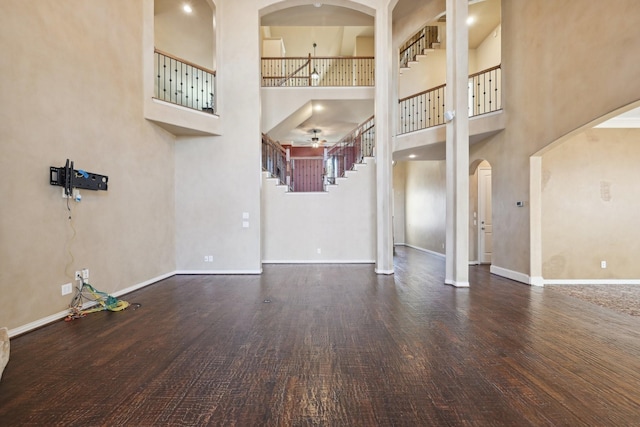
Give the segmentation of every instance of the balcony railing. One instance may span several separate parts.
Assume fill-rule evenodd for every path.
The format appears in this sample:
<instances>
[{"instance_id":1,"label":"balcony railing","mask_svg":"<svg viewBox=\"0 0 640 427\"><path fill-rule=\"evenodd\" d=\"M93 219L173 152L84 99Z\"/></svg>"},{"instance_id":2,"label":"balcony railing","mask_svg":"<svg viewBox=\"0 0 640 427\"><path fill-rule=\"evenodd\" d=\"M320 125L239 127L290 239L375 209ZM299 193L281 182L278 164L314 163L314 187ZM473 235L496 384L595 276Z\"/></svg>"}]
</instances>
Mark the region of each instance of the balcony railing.
<instances>
[{"instance_id":1,"label":"balcony railing","mask_svg":"<svg viewBox=\"0 0 640 427\"><path fill-rule=\"evenodd\" d=\"M403 134L439 125L444 124L444 113L445 91L446 85L441 85L406 98L400 99L400 111L399 134Z\"/></svg>"},{"instance_id":2,"label":"balcony railing","mask_svg":"<svg viewBox=\"0 0 640 427\"><path fill-rule=\"evenodd\" d=\"M270 174L274 178L278 178L281 185L289 185L290 179L289 167L287 151L277 142L273 140L267 135L263 134L262 137L262 169Z\"/></svg>"},{"instance_id":3,"label":"balcony railing","mask_svg":"<svg viewBox=\"0 0 640 427\"><path fill-rule=\"evenodd\" d=\"M400 67L407 67L409 62L415 60L417 56L424 53L425 49L431 49L435 44L439 43L438 39L439 29L437 26L425 26L402 46L400 49Z\"/></svg>"},{"instance_id":4,"label":"balcony railing","mask_svg":"<svg viewBox=\"0 0 640 427\"><path fill-rule=\"evenodd\" d=\"M343 87L374 86L374 57L313 57L309 55L308 57L262 57L262 87L269 87Z\"/></svg>"},{"instance_id":5,"label":"balcony railing","mask_svg":"<svg viewBox=\"0 0 640 427\"><path fill-rule=\"evenodd\" d=\"M370 157L374 156L375 139L375 120L373 115L327 151L325 185L330 184L335 184L337 177L344 177L346 170L351 170L356 163L362 163L364 157Z\"/></svg>"},{"instance_id":6,"label":"balcony railing","mask_svg":"<svg viewBox=\"0 0 640 427\"><path fill-rule=\"evenodd\" d=\"M470 97L469 116L471 117L488 113L502 109L501 94L502 85L501 76L501 66L499 65L494 67L487 69L469 76L469 85Z\"/></svg>"},{"instance_id":7,"label":"balcony railing","mask_svg":"<svg viewBox=\"0 0 640 427\"><path fill-rule=\"evenodd\" d=\"M420 130L435 126L444 124L445 98L446 85L442 85L399 100L399 129L398 134L403 134ZM503 109L502 108L501 97L501 66L499 65L469 76L468 95L469 102L468 109L469 118Z\"/></svg>"},{"instance_id":8,"label":"balcony railing","mask_svg":"<svg viewBox=\"0 0 640 427\"><path fill-rule=\"evenodd\" d=\"M155 98L168 102L212 114L216 112L215 95L215 72L156 49L154 50L156 79L155 86Z\"/></svg>"}]
</instances>

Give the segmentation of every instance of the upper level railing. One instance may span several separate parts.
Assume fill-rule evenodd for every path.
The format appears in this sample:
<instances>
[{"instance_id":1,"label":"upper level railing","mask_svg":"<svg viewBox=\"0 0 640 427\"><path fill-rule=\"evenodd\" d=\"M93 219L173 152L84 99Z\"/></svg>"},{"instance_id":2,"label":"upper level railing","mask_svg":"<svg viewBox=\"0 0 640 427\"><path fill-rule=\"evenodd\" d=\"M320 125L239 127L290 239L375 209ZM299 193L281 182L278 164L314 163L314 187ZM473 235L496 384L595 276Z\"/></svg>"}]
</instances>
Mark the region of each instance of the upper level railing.
<instances>
[{"instance_id":1,"label":"upper level railing","mask_svg":"<svg viewBox=\"0 0 640 427\"><path fill-rule=\"evenodd\" d=\"M439 29L437 26L425 26L400 47L400 67L407 67L409 62L415 60L417 56L424 53L425 49L429 49L433 47L434 43L439 43L438 39Z\"/></svg>"},{"instance_id":2,"label":"upper level railing","mask_svg":"<svg viewBox=\"0 0 640 427\"><path fill-rule=\"evenodd\" d=\"M444 124L445 98L446 85L442 85L399 100L399 125L398 134L403 134ZM501 94L501 66L500 65L469 75L468 94L468 112L470 118L502 109Z\"/></svg>"},{"instance_id":3,"label":"upper level railing","mask_svg":"<svg viewBox=\"0 0 640 427\"><path fill-rule=\"evenodd\" d=\"M346 171L352 169L354 164L363 162L364 157L370 157L374 156L375 141L375 119L373 115L327 151L325 184L335 184L336 178L344 176Z\"/></svg>"},{"instance_id":4,"label":"upper level railing","mask_svg":"<svg viewBox=\"0 0 640 427\"><path fill-rule=\"evenodd\" d=\"M308 87L312 86L327 87L341 87L374 86L374 57L314 57L310 55L306 57L264 57L261 62L262 78L262 87Z\"/></svg>"},{"instance_id":5,"label":"upper level railing","mask_svg":"<svg viewBox=\"0 0 640 427\"><path fill-rule=\"evenodd\" d=\"M212 114L216 112L215 95L215 71L210 70L156 49L154 49L154 66L156 77L154 94L157 99Z\"/></svg>"},{"instance_id":6,"label":"upper level railing","mask_svg":"<svg viewBox=\"0 0 640 427\"><path fill-rule=\"evenodd\" d=\"M271 176L279 179L281 185L289 185L290 181L289 165L287 151L277 142L272 139L267 135L263 134L262 137L262 169L270 173Z\"/></svg>"}]
</instances>

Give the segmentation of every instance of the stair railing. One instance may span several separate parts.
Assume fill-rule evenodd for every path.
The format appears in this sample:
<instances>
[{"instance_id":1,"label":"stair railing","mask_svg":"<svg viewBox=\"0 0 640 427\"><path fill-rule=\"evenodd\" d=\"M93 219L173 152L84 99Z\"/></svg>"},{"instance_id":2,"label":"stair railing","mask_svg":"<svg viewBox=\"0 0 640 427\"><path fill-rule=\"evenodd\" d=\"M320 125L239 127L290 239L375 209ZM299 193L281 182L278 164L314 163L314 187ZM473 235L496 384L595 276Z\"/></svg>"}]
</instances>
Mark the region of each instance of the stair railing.
<instances>
[{"instance_id":1,"label":"stair railing","mask_svg":"<svg viewBox=\"0 0 640 427\"><path fill-rule=\"evenodd\" d=\"M445 98L446 83L399 100L399 129L398 134L404 134L444 124ZM469 101L468 110L469 117L473 117L502 109L501 95L501 66L499 65L470 75L468 86L469 90L468 97Z\"/></svg>"},{"instance_id":2,"label":"stair railing","mask_svg":"<svg viewBox=\"0 0 640 427\"><path fill-rule=\"evenodd\" d=\"M347 170L352 170L355 164L363 162L364 157L373 157L375 145L375 118L372 116L343 138L327 151L325 162L326 166L325 177L325 185L336 184L336 178L344 176Z\"/></svg>"},{"instance_id":3,"label":"stair railing","mask_svg":"<svg viewBox=\"0 0 640 427\"><path fill-rule=\"evenodd\" d=\"M156 74L155 89L155 98L164 101L212 114L216 112L215 93L215 82L216 72L154 48L154 66Z\"/></svg>"},{"instance_id":4,"label":"stair railing","mask_svg":"<svg viewBox=\"0 0 640 427\"><path fill-rule=\"evenodd\" d=\"M278 143L265 134L262 134L262 167L263 171L267 171L272 178L278 178L281 185L290 185L290 176L287 150Z\"/></svg>"},{"instance_id":5,"label":"stair railing","mask_svg":"<svg viewBox=\"0 0 640 427\"><path fill-rule=\"evenodd\" d=\"M310 86L327 87L344 87L373 86L375 70L374 63L374 57L314 57L310 55L306 57L263 57L261 61L262 79L262 87L306 87ZM312 77L314 69L317 74L317 78Z\"/></svg>"},{"instance_id":6,"label":"stair railing","mask_svg":"<svg viewBox=\"0 0 640 427\"><path fill-rule=\"evenodd\" d=\"M439 30L437 26L425 26L400 47L400 67L404 68L408 67L408 63L416 60L417 55L423 54L425 50L433 48L434 43L439 43L438 38L438 34Z\"/></svg>"}]
</instances>

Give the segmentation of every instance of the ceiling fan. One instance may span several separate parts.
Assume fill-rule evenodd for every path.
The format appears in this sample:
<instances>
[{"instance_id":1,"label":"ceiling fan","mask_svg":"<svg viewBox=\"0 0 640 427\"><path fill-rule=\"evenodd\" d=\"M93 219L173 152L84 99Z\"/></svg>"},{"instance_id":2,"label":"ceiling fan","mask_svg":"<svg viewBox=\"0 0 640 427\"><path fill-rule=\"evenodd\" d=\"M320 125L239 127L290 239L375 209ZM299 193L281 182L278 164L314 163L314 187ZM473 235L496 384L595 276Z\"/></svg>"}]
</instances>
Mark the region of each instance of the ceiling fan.
<instances>
[{"instance_id":1,"label":"ceiling fan","mask_svg":"<svg viewBox=\"0 0 640 427\"><path fill-rule=\"evenodd\" d=\"M325 139L321 140L318 138L318 134L322 131L318 129L313 128L308 132L313 133L313 136L312 136L310 141L312 145L313 149L318 147L322 144L327 142L327 140Z\"/></svg>"}]
</instances>

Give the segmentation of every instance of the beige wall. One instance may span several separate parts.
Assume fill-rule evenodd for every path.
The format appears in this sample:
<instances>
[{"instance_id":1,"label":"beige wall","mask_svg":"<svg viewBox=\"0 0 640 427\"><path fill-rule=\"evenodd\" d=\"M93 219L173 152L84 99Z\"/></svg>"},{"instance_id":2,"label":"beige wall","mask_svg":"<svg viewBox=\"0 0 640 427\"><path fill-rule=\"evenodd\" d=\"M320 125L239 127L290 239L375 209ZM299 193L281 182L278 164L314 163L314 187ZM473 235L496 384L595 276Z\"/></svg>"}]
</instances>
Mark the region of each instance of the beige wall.
<instances>
[{"instance_id":1,"label":"beige wall","mask_svg":"<svg viewBox=\"0 0 640 427\"><path fill-rule=\"evenodd\" d=\"M405 234L406 244L438 253L444 253L446 209L445 161L409 161L406 166L405 197Z\"/></svg>"},{"instance_id":2,"label":"beige wall","mask_svg":"<svg viewBox=\"0 0 640 427\"><path fill-rule=\"evenodd\" d=\"M337 185L329 187L326 193L286 193L286 186L277 186L277 179L264 179L263 188L263 225L264 229L263 250L264 262L375 262L376 225L375 162L373 158L365 158L365 164L356 165L356 171L347 171L347 178L337 178Z\"/></svg>"},{"instance_id":3,"label":"beige wall","mask_svg":"<svg viewBox=\"0 0 640 427\"><path fill-rule=\"evenodd\" d=\"M405 214L406 178L407 162L396 162L393 167L393 191L394 197L393 201L394 207L393 211L394 243L397 244L404 244L406 240L405 235L405 222L406 214Z\"/></svg>"},{"instance_id":4,"label":"beige wall","mask_svg":"<svg viewBox=\"0 0 640 427\"><path fill-rule=\"evenodd\" d=\"M0 325L16 328L64 311L70 302L71 295L61 296L61 285L72 281L74 271L85 267L90 269L90 281L97 289L113 293L175 271L175 256L173 136L143 119L142 70L142 10L140 2L127 0L94 1L72 0L59 1L9 0L0 3L0 42L5 60L0 62L1 117L0 136L1 146L0 165L4 178L0 183L2 198L0 205ZM76 168L110 176L107 192L82 190L83 202L70 204L72 221L59 187L50 186L48 180L49 166L62 166L67 158L74 160Z\"/></svg>"},{"instance_id":5,"label":"beige wall","mask_svg":"<svg viewBox=\"0 0 640 427\"><path fill-rule=\"evenodd\" d=\"M178 271L194 271L256 273L261 271L260 227L261 209L260 197L261 179L260 87L260 50L258 1L248 2L221 1L216 4L216 18L218 25L218 38L223 44L217 52L217 81L219 105L218 112L225 122L223 135L214 137L181 137L176 146L176 259ZM249 214L249 227L243 228L243 213ZM204 262L204 255L213 255L213 262ZM250 30L238 31L239 27Z\"/></svg>"},{"instance_id":6,"label":"beige wall","mask_svg":"<svg viewBox=\"0 0 640 427\"><path fill-rule=\"evenodd\" d=\"M470 63L470 73L479 72L500 64L501 62L501 25L498 25L475 50L475 56L476 60L473 68Z\"/></svg>"},{"instance_id":7,"label":"beige wall","mask_svg":"<svg viewBox=\"0 0 640 427\"><path fill-rule=\"evenodd\" d=\"M375 56L375 47L374 38L372 37L358 36L355 43L354 56L367 57L371 57Z\"/></svg>"},{"instance_id":8,"label":"beige wall","mask_svg":"<svg viewBox=\"0 0 640 427\"><path fill-rule=\"evenodd\" d=\"M225 124L222 135L214 137L181 138L176 145L176 259L178 271L257 273L261 271L262 252L262 237L269 238L261 230L263 213L261 203L261 144L260 37L260 9L278 2L265 0L229 1L216 2L217 38L222 42L217 51L217 83L219 99L219 113ZM249 228L243 228L243 213L249 214ZM213 262L204 262L204 255L213 255ZM286 46L288 55L291 47ZM350 4L344 1L337 3Z\"/></svg>"},{"instance_id":9,"label":"beige wall","mask_svg":"<svg viewBox=\"0 0 640 427\"><path fill-rule=\"evenodd\" d=\"M207 0L192 0L188 3L192 6L193 13L189 14L184 13L182 9L183 3L177 1L168 7L161 8L156 7L154 11L154 36L155 48L187 60L203 67L210 69L214 68L214 56L215 48L214 44L213 15L212 8Z\"/></svg>"},{"instance_id":10,"label":"beige wall","mask_svg":"<svg viewBox=\"0 0 640 427\"><path fill-rule=\"evenodd\" d=\"M529 209L516 207L516 201L529 199L529 157L558 138L603 115L637 99L640 93L640 82L636 58L640 48L640 18L635 0L614 0L610 2L591 2L587 8L582 1L559 2L552 0L541 0L534 2L502 2L502 52L504 107L508 118L506 130L494 137L471 147L470 161L485 157L492 164L493 197L493 264L507 270L529 275ZM615 22L615 29L606 23Z\"/></svg>"},{"instance_id":11,"label":"beige wall","mask_svg":"<svg viewBox=\"0 0 640 427\"><path fill-rule=\"evenodd\" d=\"M401 99L431 88L444 84L446 80L446 50L442 49L437 49L422 58L416 63L411 64L411 68L403 69L398 82L398 90L399 98Z\"/></svg>"},{"instance_id":12,"label":"beige wall","mask_svg":"<svg viewBox=\"0 0 640 427\"><path fill-rule=\"evenodd\" d=\"M640 230L638 226L638 213L640 209L640 188L638 184L640 157L640 129L594 129L578 134L542 156L542 255L544 279L640 279L640 264L637 259L640 249ZM602 270L600 263L607 260L607 268Z\"/></svg>"}]
</instances>

